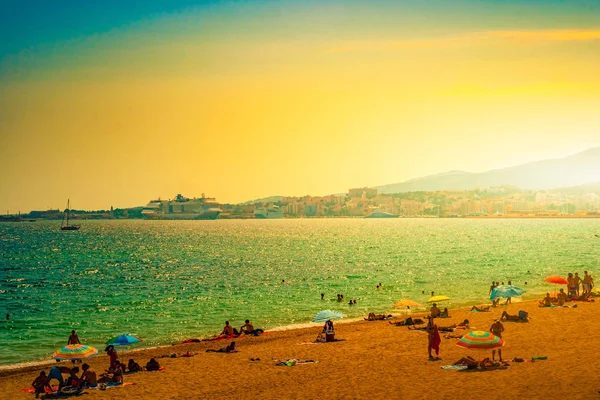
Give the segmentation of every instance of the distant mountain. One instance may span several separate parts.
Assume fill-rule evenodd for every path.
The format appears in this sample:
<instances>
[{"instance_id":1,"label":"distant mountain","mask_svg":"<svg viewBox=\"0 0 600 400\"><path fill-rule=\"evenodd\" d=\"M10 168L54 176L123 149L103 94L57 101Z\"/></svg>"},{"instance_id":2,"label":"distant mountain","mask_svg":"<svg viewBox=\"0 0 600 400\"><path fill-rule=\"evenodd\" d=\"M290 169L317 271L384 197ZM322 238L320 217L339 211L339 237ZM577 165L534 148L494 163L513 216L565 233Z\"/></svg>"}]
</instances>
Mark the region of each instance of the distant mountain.
<instances>
[{"instance_id":1,"label":"distant mountain","mask_svg":"<svg viewBox=\"0 0 600 400\"><path fill-rule=\"evenodd\" d=\"M600 193L600 181L597 182L586 184L571 187L561 188L555 190L571 195L582 195L588 193Z\"/></svg>"},{"instance_id":2,"label":"distant mountain","mask_svg":"<svg viewBox=\"0 0 600 400\"><path fill-rule=\"evenodd\" d=\"M269 197L252 200L241 203L240 204L242 205L246 205L260 203L273 203L278 202L282 200L284 196L271 196Z\"/></svg>"},{"instance_id":3,"label":"distant mountain","mask_svg":"<svg viewBox=\"0 0 600 400\"><path fill-rule=\"evenodd\" d=\"M563 158L545 160L523 164L507 168L492 170L481 173L472 173L461 171L452 171L388 185L376 186L380 193L396 193L414 191L460 190L470 190L476 187L488 187L506 185L515 185L523 189L543 190L577 186L597 182L600 178L600 146Z\"/></svg>"}]
</instances>

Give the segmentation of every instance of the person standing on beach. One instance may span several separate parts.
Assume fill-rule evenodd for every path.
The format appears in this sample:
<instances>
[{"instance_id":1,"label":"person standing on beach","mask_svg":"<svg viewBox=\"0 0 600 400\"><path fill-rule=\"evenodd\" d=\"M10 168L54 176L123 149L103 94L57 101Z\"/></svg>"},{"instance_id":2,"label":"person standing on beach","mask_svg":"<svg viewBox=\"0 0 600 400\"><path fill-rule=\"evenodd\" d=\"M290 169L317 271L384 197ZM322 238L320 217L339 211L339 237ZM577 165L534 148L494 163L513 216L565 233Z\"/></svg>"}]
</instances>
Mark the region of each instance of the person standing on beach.
<instances>
[{"instance_id":1,"label":"person standing on beach","mask_svg":"<svg viewBox=\"0 0 600 400\"><path fill-rule=\"evenodd\" d=\"M77 335L75 330L72 330L71 334L69 337L68 341L68 345L70 345L81 344L80 340Z\"/></svg>"},{"instance_id":2,"label":"person standing on beach","mask_svg":"<svg viewBox=\"0 0 600 400\"><path fill-rule=\"evenodd\" d=\"M505 305L512 304L512 300L511 297L508 297L506 302ZM511 280L508 280L508 286L512 286L512 284Z\"/></svg>"},{"instance_id":3,"label":"person standing on beach","mask_svg":"<svg viewBox=\"0 0 600 400\"><path fill-rule=\"evenodd\" d=\"M109 368L115 368L117 359L117 353L113 345L108 345L105 350L107 354L109 357L110 364Z\"/></svg>"},{"instance_id":4,"label":"person standing on beach","mask_svg":"<svg viewBox=\"0 0 600 400\"><path fill-rule=\"evenodd\" d=\"M492 281L492 283L489 289L489 291L488 295L492 295L491 294L493 290L496 286L494 281Z\"/></svg>"},{"instance_id":5,"label":"person standing on beach","mask_svg":"<svg viewBox=\"0 0 600 400\"><path fill-rule=\"evenodd\" d=\"M500 320L496 320L491 326L489 331L496 336L500 338L502 337L502 332L504 331L504 327L501 321ZM502 361L501 349L499 347L498 350L499 360ZM496 349L493 349L492 354L492 360L496 359L495 358Z\"/></svg>"},{"instance_id":6,"label":"person standing on beach","mask_svg":"<svg viewBox=\"0 0 600 400\"><path fill-rule=\"evenodd\" d=\"M428 323L426 329L428 336L428 352L429 360L431 361L435 360L439 360L439 351L441 342L441 338L439 334L438 328L434 321L433 317L428 316ZM432 350L435 350L436 357L434 358L432 354Z\"/></svg>"},{"instance_id":7,"label":"person standing on beach","mask_svg":"<svg viewBox=\"0 0 600 400\"><path fill-rule=\"evenodd\" d=\"M593 279L591 275L590 274L589 276L587 271L584 271L583 286L583 294L590 293L593 286Z\"/></svg>"},{"instance_id":8,"label":"person standing on beach","mask_svg":"<svg viewBox=\"0 0 600 400\"><path fill-rule=\"evenodd\" d=\"M576 295L579 296L580 294L580 288L582 280L581 279L578 274L579 273L575 273L575 275L573 279L573 283L575 287L576 291Z\"/></svg>"}]
</instances>

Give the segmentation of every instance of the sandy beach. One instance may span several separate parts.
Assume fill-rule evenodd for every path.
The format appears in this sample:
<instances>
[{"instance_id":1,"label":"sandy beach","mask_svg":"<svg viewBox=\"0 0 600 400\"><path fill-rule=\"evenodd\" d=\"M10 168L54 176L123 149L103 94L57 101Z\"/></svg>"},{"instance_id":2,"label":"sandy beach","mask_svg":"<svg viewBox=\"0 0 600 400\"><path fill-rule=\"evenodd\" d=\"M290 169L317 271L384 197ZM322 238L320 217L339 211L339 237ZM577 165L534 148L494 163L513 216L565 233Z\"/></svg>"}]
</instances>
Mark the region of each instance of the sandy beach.
<instances>
[{"instance_id":1,"label":"sandy beach","mask_svg":"<svg viewBox=\"0 0 600 400\"><path fill-rule=\"evenodd\" d=\"M189 351L199 354L190 358L158 358L167 370L155 372L142 372L125 376L125 381L134 384L105 390L86 390L86 398L118 399L178 399L182 398L213 399L238 398L288 399L302 398L306 399L419 398L451 399L467 397L477 399L536 398L555 398L584 399L597 398L599 386L591 352L600 344L600 320L596 318L600 304L578 302L576 308L539 308L536 300L498 307L489 312L471 312L467 309L453 309L450 318L437 320L438 326L447 326L469 318L472 327L486 331L505 309L512 315L523 309L530 313L530 323L505 322L503 358L509 360L519 357L529 360L535 356L547 356L546 360L530 362L510 362L506 369L483 371L449 371L439 368L468 355L480 359L490 355L490 351L469 350L456 346L457 339L442 338L440 361L428 361L426 333L392 325L385 321L336 323L336 338L344 340L331 343L313 343L321 327L268 333L259 337L248 337L236 341L239 352L231 354L207 353L206 349L218 349L228 342L207 342L142 350L122 357L125 362L131 356L144 365L151 358ZM21 388L28 387L43 368L48 372L49 366L0 371L0 385L5 399L32 399L35 395L22 392ZM319 363L285 367L276 365L275 359L312 359ZM88 361L100 373L108 367L108 359L103 354Z\"/></svg>"}]
</instances>

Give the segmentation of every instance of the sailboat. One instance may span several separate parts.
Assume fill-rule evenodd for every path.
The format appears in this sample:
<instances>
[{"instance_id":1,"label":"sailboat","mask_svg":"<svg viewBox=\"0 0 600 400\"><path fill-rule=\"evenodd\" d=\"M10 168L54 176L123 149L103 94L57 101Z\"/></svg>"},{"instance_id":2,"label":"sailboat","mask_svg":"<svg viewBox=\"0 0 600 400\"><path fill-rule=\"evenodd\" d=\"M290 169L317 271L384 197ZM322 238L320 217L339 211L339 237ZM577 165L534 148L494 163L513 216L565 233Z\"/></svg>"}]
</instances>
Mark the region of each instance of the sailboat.
<instances>
[{"instance_id":1,"label":"sailboat","mask_svg":"<svg viewBox=\"0 0 600 400\"><path fill-rule=\"evenodd\" d=\"M74 224L70 225L69 223L70 211L70 200L69 198L67 205L67 209L65 214L63 214L63 219L61 223L61 230L78 230L80 229L80 225L76 225ZM65 221L65 215L66 217L66 224Z\"/></svg>"}]
</instances>

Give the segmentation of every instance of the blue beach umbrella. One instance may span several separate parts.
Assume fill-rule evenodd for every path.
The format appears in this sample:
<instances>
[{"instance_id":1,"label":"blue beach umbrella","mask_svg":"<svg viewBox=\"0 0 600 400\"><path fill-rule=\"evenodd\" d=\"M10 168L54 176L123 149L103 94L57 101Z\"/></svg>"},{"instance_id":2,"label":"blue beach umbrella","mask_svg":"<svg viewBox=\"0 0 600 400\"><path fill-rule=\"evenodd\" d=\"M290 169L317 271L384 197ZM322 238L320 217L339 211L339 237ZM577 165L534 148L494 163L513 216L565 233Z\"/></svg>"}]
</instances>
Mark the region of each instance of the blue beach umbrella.
<instances>
[{"instance_id":1,"label":"blue beach umbrella","mask_svg":"<svg viewBox=\"0 0 600 400\"><path fill-rule=\"evenodd\" d=\"M516 297L520 296L525 293L525 290L513 285L506 285L495 287L490 295L490 300L494 300L498 298L509 298Z\"/></svg>"},{"instance_id":2,"label":"blue beach umbrella","mask_svg":"<svg viewBox=\"0 0 600 400\"><path fill-rule=\"evenodd\" d=\"M340 319L344 317L346 317L346 315L336 311L332 310L323 310L318 312L312 320L312 322L325 322L329 320L335 320Z\"/></svg>"},{"instance_id":3,"label":"blue beach umbrella","mask_svg":"<svg viewBox=\"0 0 600 400\"><path fill-rule=\"evenodd\" d=\"M110 339L106 342L107 345L120 346L124 346L133 344L138 343L142 341L143 340L135 336L127 334L123 334L118 336L117 336Z\"/></svg>"}]
</instances>

